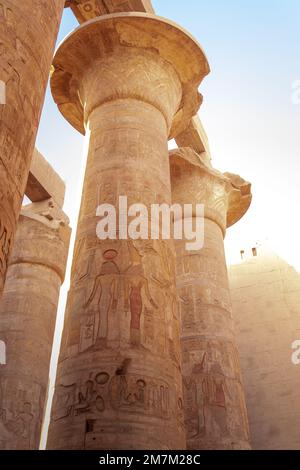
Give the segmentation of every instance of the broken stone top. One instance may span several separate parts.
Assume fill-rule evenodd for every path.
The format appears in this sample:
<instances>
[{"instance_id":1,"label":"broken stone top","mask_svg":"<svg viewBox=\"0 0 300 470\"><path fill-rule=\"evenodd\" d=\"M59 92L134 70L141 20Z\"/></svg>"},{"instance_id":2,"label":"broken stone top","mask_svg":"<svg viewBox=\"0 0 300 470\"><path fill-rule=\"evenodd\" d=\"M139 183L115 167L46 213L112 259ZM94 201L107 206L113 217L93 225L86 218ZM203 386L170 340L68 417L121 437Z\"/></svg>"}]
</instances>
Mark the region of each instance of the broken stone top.
<instances>
[{"instance_id":1,"label":"broken stone top","mask_svg":"<svg viewBox=\"0 0 300 470\"><path fill-rule=\"evenodd\" d=\"M71 33L60 46L54 58L54 70L51 80L51 88L54 99L65 118L81 133L85 135L85 128L88 118L88 108L84 94L82 82L92 68L98 67L96 77L99 81L97 92L101 96L99 105L112 100L132 97L144 101L151 100L153 93L145 98L147 81L155 84L158 96L161 76L151 69L155 60L165 64L165 68L170 67L176 74L182 89L182 100L177 110L168 138L173 138L185 129L199 108L202 98L198 92L198 88L203 79L210 71L206 56L197 42L184 30L172 22L154 15L142 13L120 13L113 15L108 15L96 18L84 24ZM121 63L126 55L140 56L142 61L144 55L143 67L139 66L143 71L143 79L135 75L129 64L126 76L118 74L118 63ZM171 98L172 91L166 89L166 101ZM152 59L149 69L147 60L151 55ZM127 90L131 87L129 96ZM113 60L115 63L112 71ZM110 74L111 79L106 78Z\"/></svg>"},{"instance_id":2,"label":"broken stone top","mask_svg":"<svg viewBox=\"0 0 300 470\"><path fill-rule=\"evenodd\" d=\"M69 243L71 232L69 225L69 219L52 199L44 201L33 203L22 207L19 219L17 234L13 251L9 261L10 265L25 263L43 265L55 271L63 282L65 274Z\"/></svg>"},{"instance_id":3,"label":"broken stone top","mask_svg":"<svg viewBox=\"0 0 300 470\"><path fill-rule=\"evenodd\" d=\"M195 115L191 120L187 128L181 133L176 136L176 143L179 148L184 147L189 147L194 150L197 154L201 155L201 159L206 161L207 165L211 167L211 154L207 135L200 119L198 115Z\"/></svg>"},{"instance_id":4,"label":"broken stone top","mask_svg":"<svg viewBox=\"0 0 300 470\"><path fill-rule=\"evenodd\" d=\"M25 193L28 198L33 202L40 202L52 198L58 206L62 208L63 206L65 194L65 183L57 173L36 148L34 151L27 183Z\"/></svg>"},{"instance_id":5,"label":"broken stone top","mask_svg":"<svg viewBox=\"0 0 300 470\"><path fill-rule=\"evenodd\" d=\"M190 148L180 148L170 152L171 179L173 198L173 203L189 204L202 203L205 205L205 216L216 222L225 234L225 230L239 221L245 214L249 208L252 200L251 188L251 184L239 176L229 173L221 173L208 164L206 158L202 157Z\"/></svg>"},{"instance_id":6,"label":"broken stone top","mask_svg":"<svg viewBox=\"0 0 300 470\"><path fill-rule=\"evenodd\" d=\"M69 219L63 211L56 203L53 199L48 199L40 202L36 202L23 206L21 210L21 215L36 220L53 229L58 229L69 225Z\"/></svg>"},{"instance_id":7,"label":"broken stone top","mask_svg":"<svg viewBox=\"0 0 300 470\"><path fill-rule=\"evenodd\" d=\"M113 13L136 11L151 13L155 13L150 0L67 0L65 6L66 7L70 7L79 22L79 23L83 23L95 17Z\"/></svg>"}]
</instances>

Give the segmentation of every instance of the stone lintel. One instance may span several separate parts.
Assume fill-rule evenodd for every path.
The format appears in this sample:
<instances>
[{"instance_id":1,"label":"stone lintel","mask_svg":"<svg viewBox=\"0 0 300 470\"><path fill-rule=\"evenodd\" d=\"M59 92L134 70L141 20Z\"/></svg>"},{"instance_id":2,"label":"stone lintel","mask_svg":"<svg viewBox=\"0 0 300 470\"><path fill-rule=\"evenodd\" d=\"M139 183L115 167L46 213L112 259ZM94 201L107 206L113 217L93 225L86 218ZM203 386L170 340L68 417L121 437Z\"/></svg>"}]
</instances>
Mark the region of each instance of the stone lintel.
<instances>
[{"instance_id":1,"label":"stone lintel","mask_svg":"<svg viewBox=\"0 0 300 470\"><path fill-rule=\"evenodd\" d=\"M191 120L187 128L175 138L178 147L190 147L206 161L209 166L211 161L211 155L209 145L208 138L201 121L198 115L195 115Z\"/></svg>"},{"instance_id":2,"label":"stone lintel","mask_svg":"<svg viewBox=\"0 0 300 470\"><path fill-rule=\"evenodd\" d=\"M22 207L19 220L19 224L24 228L24 223L33 225L36 238L34 250L26 239L17 239L15 248L12 253L9 264L12 265L22 262L36 263L40 264L41 262L55 271L59 275L62 283L64 280L68 251L71 233L71 229L69 225L69 219L59 206L51 199L45 201L32 203ZM52 249L54 243L55 249Z\"/></svg>"},{"instance_id":3,"label":"stone lintel","mask_svg":"<svg viewBox=\"0 0 300 470\"><path fill-rule=\"evenodd\" d=\"M33 202L40 202L52 198L59 207L63 206L65 194L65 183L36 148L33 155L33 156L26 188L25 193L28 198Z\"/></svg>"},{"instance_id":4,"label":"stone lintel","mask_svg":"<svg viewBox=\"0 0 300 470\"><path fill-rule=\"evenodd\" d=\"M69 219L63 211L60 206L58 206L54 200L50 198L40 202L34 202L30 204L24 205L21 210L21 215L34 219L46 225L50 228L56 229L60 227L69 226Z\"/></svg>"},{"instance_id":5,"label":"stone lintel","mask_svg":"<svg viewBox=\"0 0 300 470\"><path fill-rule=\"evenodd\" d=\"M154 14L154 10L151 3L151 0L67 0L65 6L66 7L70 7L79 22L79 23L83 23L98 16L114 13L128 12L132 11L150 13Z\"/></svg>"}]
</instances>

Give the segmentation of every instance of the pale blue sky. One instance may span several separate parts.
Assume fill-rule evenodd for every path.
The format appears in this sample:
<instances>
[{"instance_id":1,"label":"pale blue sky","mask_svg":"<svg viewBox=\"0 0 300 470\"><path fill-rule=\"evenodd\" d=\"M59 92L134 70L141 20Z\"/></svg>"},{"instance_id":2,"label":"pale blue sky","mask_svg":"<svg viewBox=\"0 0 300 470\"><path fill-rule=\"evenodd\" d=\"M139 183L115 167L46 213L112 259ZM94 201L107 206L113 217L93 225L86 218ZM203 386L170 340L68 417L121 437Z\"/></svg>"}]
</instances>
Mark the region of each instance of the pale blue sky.
<instances>
[{"instance_id":1,"label":"pale blue sky","mask_svg":"<svg viewBox=\"0 0 300 470\"><path fill-rule=\"evenodd\" d=\"M190 31L202 45L208 58L212 71L201 86L204 102L199 113L209 138L214 166L220 170L238 173L253 183L253 205L242 221L228 231L226 243L229 260L234 260L241 249L251 247L256 240L269 238L281 256L300 269L299 179L300 171L300 104L294 105L292 99L292 84L300 78L300 0L152 0L157 14L170 18ZM83 165L83 137L69 125L59 113L48 90L39 132L37 146L66 182L67 188L65 210L71 219L74 241L77 212L79 208ZM68 282L68 276L60 300L56 339L51 369L51 396ZM59 41L78 24L68 9L64 14Z\"/></svg>"},{"instance_id":2,"label":"pale blue sky","mask_svg":"<svg viewBox=\"0 0 300 470\"><path fill-rule=\"evenodd\" d=\"M296 0L185 0L152 0L158 14L174 20L190 31L202 45L209 60L212 72L205 80L200 88L205 100L199 113L209 137L214 165L221 170L239 173L253 183L254 198L252 207L245 219L228 231L227 242L242 243L252 242L251 238L264 238L272 235L278 245L292 245L297 251L296 243L300 236L298 217L299 190L300 106L292 103L292 83L300 78L300 2ZM65 210L71 216L72 226L78 209L79 193L78 181L82 165L81 160L83 139L59 114L48 90L38 138L38 148L66 181L67 189ZM64 14L59 41L76 26L78 22L67 9Z\"/></svg>"}]
</instances>

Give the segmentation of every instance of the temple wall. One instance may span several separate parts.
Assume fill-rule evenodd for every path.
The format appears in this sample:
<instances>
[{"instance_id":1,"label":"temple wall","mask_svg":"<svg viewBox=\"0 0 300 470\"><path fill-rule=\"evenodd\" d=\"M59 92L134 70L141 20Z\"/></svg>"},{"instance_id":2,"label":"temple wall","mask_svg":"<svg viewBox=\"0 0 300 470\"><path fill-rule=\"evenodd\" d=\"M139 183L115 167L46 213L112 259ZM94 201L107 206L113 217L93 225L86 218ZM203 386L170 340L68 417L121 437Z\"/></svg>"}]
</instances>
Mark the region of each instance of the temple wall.
<instances>
[{"instance_id":1,"label":"temple wall","mask_svg":"<svg viewBox=\"0 0 300 470\"><path fill-rule=\"evenodd\" d=\"M234 316L240 354L252 444L253 449L300 449L300 365L292 363L292 354L297 360L297 351L292 349L292 343L300 338L300 274L277 255L262 247L255 247L249 258L246 251L240 264L233 265L229 269L229 274Z\"/></svg>"}]
</instances>

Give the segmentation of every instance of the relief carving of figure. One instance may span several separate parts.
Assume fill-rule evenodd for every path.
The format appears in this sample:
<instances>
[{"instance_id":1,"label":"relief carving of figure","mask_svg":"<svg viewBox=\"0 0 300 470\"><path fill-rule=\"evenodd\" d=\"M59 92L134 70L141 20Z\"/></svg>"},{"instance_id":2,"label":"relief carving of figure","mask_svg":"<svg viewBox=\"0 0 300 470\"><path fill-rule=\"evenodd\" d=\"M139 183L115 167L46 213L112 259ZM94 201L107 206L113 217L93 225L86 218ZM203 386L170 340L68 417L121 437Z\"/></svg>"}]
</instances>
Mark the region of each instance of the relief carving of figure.
<instances>
[{"instance_id":1,"label":"relief carving of figure","mask_svg":"<svg viewBox=\"0 0 300 470\"><path fill-rule=\"evenodd\" d=\"M67 386L59 385L56 401L53 407L53 419L58 420L72 416L76 416L87 413L102 413L105 409L105 398L107 394L107 387L110 377L108 373L103 371L98 373L94 376L93 373L84 383L79 386L76 384L72 384Z\"/></svg>"},{"instance_id":2,"label":"relief carving of figure","mask_svg":"<svg viewBox=\"0 0 300 470\"><path fill-rule=\"evenodd\" d=\"M120 403L124 405L134 406L139 406L143 407L145 404L145 395L146 383L143 379L139 379L130 387L128 384L125 376L120 376Z\"/></svg>"},{"instance_id":3,"label":"relief carving of figure","mask_svg":"<svg viewBox=\"0 0 300 470\"><path fill-rule=\"evenodd\" d=\"M22 408L19 412L16 412L12 420L7 421L6 425L7 429L15 434L19 437L25 438L29 445L31 433L31 423L34 417L32 411L32 407L31 403L25 402Z\"/></svg>"},{"instance_id":4,"label":"relief carving of figure","mask_svg":"<svg viewBox=\"0 0 300 470\"><path fill-rule=\"evenodd\" d=\"M124 270L125 279L124 286L125 292L124 291L125 314L129 309L130 313L130 340L132 344L140 345L141 341L141 318L144 308L150 307L157 309L158 307L153 299L149 289L148 281L144 276L142 261L142 257L135 246L135 242L128 242L128 246L130 257L130 265Z\"/></svg>"},{"instance_id":5,"label":"relief carving of figure","mask_svg":"<svg viewBox=\"0 0 300 470\"><path fill-rule=\"evenodd\" d=\"M105 408L105 403L103 398L98 392L96 384L93 380L89 380L85 382L85 383L83 388L79 391L78 396L78 403L75 407L75 415L77 415L95 410L99 412L103 412Z\"/></svg>"},{"instance_id":6,"label":"relief carving of figure","mask_svg":"<svg viewBox=\"0 0 300 470\"><path fill-rule=\"evenodd\" d=\"M184 379L184 391L186 407L186 418L187 434L189 439L199 438L210 434L214 436L218 435L223 436L228 434L226 401L230 396L222 369L219 363L215 362L212 352L212 346L208 344L200 362L195 363L190 377Z\"/></svg>"},{"instance_id":7,"label":"relief carving of figure","mask_svg":"<svg viewBox=\"0 0 300 470\"><path fill-rule=\"evenodd\" d=\"M95 318L94 331L93 345L105 347L108 333L108 323L110 315L114 315L116 312L118 300L118 278L120 271L115 261L118 254L116 250L107 250L103 255L104 260L99 274L95 277L91 293L90 294L86 303L86 307L96 306L97 314ZM91 334L91 321L86 330L87 333Z\"/></svg>"},{"instance_id":8,"label":"relief carving of figure","mask_svg":"<svg viewBox=\"0 0 300 470\"><path fill-rule=\"evenodd\" d=\"M35 417L32 408L32 404L28 401L26 401L26 392L19 390L16 400L14 409L4 409L2 388L0 383L0 443L3 438L4 445L6 439L11 442L13 436L16 441L20 440L18 444L22 443L22 448L29 449L31 442L31 437L34 432L32 428L32 423Z\"/></svg>"},{"instance_id":9,"label":"relief carving of figure","mask_svg":"<svg viewBox=\"0 0 300 470\"><path fill-rule=\"evenodd\" d=\"M114 376L110 383L110 398L111 404L114 409L123 409L129 411L143 410L143 413L155 416L167 417L169 412L169 390L167 384L154 382L151 380L145 380L145 379L135 375L130 375L126 375Z\"/></svg>"}]
</instances>

